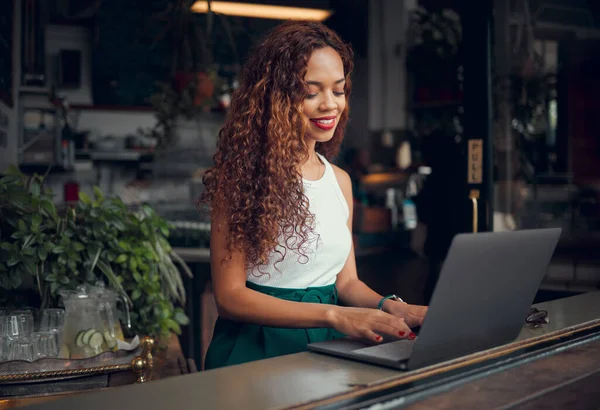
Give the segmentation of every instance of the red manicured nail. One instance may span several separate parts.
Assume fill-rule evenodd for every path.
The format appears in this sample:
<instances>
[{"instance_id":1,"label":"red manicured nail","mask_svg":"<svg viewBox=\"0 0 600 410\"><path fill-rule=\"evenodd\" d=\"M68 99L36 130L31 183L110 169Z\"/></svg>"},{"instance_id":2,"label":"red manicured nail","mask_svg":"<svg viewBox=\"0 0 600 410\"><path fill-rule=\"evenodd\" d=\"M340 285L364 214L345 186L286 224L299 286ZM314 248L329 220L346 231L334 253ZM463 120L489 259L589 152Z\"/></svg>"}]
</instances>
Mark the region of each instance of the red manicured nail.
<instances>
[{"instance_id":1,"label":"red manicured nail","mask_svg":"<svg viewBox=\"0 0 600 410\"><path fill-rule=\"evenodd\" d=\"M376 339L377 341L381 341L382 339L382 337L381 336L377 336Z\"/></svg>"},{"instance_id":2,"label":"red manicured nail","mask_svg":"<svg viewBox=\"0 0 600 410\"><path fill-rule=\"evenodd\" d=\"M400 331L399 334L400 337L402 337L406 334L405 333L404 331Z\"/></svg>"},{"instance_id":3,"label":"red manicured nail","mask_svg":"<svg viewBox=\"0 0 600 410\"><path fill-rule=\"evenodd\" d=\"M410 340L414 340L416 337L416 335L412 332L408 335L408 339Z\"/></svg>"}]
</instances>

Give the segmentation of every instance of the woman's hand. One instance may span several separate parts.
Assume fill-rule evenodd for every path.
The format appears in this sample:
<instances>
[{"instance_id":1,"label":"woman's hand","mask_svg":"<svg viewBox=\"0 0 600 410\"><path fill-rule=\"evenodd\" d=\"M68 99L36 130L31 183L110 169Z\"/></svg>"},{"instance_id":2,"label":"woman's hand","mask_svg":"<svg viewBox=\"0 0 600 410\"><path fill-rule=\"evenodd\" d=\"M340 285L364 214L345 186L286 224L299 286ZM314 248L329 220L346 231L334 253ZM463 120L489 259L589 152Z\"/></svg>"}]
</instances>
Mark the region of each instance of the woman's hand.
<instances>
[{"instance_id":1,"label":"woman's hand","mask_svg":"<svg viewBox=\"0 0 600 410\"><path fill-rule=\"evenodd\" d=\"M361 339L377 343L383 340L381 335L385 334L397 338L407 338L414 339L414 335L403 318L392 315L381 310L365 308L345 307L336 306L328 312L328 320L332 327L338 331L352 338Z\"/></svg>"},{"instance_id":2,"label":"woman's hand","mask_svg":"<svg viewBox=\"0 0 600 410\"><path fill-rule=\"evenodd\" d=\"M390 300L384 301L383 310L396 317L404 319L405 323L411 328L421 326L427 312L428 308L427 306L413 305L398 301Z\"/></svg>"}]
</instances>

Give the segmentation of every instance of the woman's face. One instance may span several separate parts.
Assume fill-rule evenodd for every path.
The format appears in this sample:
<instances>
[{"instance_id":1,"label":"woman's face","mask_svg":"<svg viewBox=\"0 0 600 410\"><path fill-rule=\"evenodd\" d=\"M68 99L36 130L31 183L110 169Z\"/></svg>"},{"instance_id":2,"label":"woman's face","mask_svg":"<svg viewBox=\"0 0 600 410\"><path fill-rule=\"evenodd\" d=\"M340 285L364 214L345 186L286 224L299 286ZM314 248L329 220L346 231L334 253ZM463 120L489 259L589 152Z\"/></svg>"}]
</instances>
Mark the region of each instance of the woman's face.
<instances>
[{"instance_id":1,"label":"woman's face","mask_svg":"<svg viewBox=\"0 0 600 410\"><path fill-rule=\"evenodd\" d=\"M308 123L306 138L317 142L326 142L332 138L340 117L346 106L346 97L344 93L345 80L343 63L338 53L331 46L314 50L308 62L305 80L308 85L308 94L303 102L302 111Z\"/></svg>"}]
</instances>

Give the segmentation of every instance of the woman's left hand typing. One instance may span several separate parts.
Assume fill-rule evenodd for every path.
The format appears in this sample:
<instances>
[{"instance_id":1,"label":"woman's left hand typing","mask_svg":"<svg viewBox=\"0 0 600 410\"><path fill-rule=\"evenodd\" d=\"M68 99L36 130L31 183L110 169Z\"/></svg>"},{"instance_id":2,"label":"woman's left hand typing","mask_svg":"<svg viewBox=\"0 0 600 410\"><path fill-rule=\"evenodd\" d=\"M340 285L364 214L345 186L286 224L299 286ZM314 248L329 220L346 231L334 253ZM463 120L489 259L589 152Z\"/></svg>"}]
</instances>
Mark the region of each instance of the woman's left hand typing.
<instances>
[{"instance_id":1,"label":"woman's left hand typing","mask_svg":"<svg viewBox=\"0 0 600 410\"><path fill-rule=\"evenodd\" d=\"M407 325L412 328L423 325L422 324L428 309L428 306L414 305L403 302L391 300L387 300L383 306L383 310L395 316L403 318Z\"/></svg>"}]
</instances>

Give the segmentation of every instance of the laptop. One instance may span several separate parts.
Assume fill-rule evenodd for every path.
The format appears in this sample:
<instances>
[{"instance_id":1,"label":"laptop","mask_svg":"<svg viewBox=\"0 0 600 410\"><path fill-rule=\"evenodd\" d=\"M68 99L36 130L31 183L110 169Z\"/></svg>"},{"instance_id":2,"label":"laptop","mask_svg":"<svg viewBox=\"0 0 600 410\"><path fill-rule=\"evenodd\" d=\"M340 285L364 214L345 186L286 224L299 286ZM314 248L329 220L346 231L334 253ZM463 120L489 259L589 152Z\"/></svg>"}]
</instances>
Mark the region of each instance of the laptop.
<instances>
[{"instance_id":1,"label":"laptop","mask_svg":"<svg viewBox=\"0 0 600 410\"><path fill-rule=\"evenodd\" d=\"M511 342L519 335L546 271L561 234L561 228L543 229L456 235L452 242L429 305L429 310L416 338L412 341L385 338L379 345L368 345L356 340L342 339L308 344L308 349L312 351L402 370L413 370Z\"/></svg>"}]
</instances>

